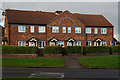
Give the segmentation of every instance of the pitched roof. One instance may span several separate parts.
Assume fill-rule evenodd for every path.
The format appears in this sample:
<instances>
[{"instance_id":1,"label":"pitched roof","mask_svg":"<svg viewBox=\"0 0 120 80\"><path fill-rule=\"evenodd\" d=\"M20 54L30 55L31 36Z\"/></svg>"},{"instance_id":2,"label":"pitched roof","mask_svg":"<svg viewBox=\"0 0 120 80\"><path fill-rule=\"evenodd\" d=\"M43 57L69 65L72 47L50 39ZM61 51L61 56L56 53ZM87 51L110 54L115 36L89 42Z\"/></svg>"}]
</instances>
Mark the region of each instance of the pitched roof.
<instances>
[{"instance_id":1,"label":"pitched roof","mask_svg":"<svg viewBox=\"0 0 120 80\"><path fill-rule=\"evenodd\" d=\"M43 24L47 24L50 20L56 16L56 14L52 12L48 12L34 11L28 11L16 10L12 10L8 9L6 10L6 14L8 21L8 23L13 24L39 24L37 25Z\"/></svg>"},{"instance_id":2,"label":"pitched roof","mask_svg":"<svg viewBox=\"0 0 120 80\"><path fill-rule=\"evenodd\" d=\"M56 18L55 17L59 16L61 14L57 15L56 16L55 12L48 12L34 11L30 11L16 10L7 9L6 12L6 14L8 21L9 24L34 24L38 25L47 24L52 20ZM100 15L96 15L82 14L71 14L74 16L79 20L85 24L87 26L94 26L92 27L97 26L113 26L104 16Z\"/></svg>"},{"instance_id":3,"label":"pitched roof","mask_svg":"<svg viewBox=\"0 0 120 80\"><path fill-rule=\"evenodd\" d=\"M84 14L72 14L75 16L85 24L87 25L85 26L113 26L104 16L100 15L96 15Z\"/></svg>"}]
</instances>

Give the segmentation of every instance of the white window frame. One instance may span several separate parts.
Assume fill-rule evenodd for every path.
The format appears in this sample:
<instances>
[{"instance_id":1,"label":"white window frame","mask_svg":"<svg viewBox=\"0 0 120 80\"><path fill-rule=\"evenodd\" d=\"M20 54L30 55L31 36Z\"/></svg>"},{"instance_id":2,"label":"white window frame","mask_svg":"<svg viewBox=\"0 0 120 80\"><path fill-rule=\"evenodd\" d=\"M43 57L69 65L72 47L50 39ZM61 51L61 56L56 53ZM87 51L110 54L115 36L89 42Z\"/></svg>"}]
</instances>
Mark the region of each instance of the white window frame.
<instances>
[{"instance_id":1,"label":"white window frame","mask_svg":"<svg viewBox=\"0 0 120 80\"><path fill-rule=\"evenodd\" d=\"M91 34L91 28L86 28L86 34Z\"/></svg>"},{"instance_id":2,"label":"white window frame","mask_svg":"<svg viewBox=\"0 0 120 80\"><path fill-rule=\"evenodd\" d=\"M26 46L26 42L27 41L22 40L18 41L18 46ZM20 43L22 44L19 44Z\"/></svg>"},{"instance_id":3,"label":"white window frame","mask_svg":"<svg viewBox=\"0 0 120 80\"><path fill-rule=\"evenodd\" d=\"M101 34L107 34L107 28L101 28Z\"/></svg>"},{"instance_id":4,"label":"white window frame","mask_svg":"<svg viewBox=\"0 0 120 80\"><path fill-rule=\"evenodd\" d=\"M59 27L53 26L52 29L52 33L59 33Z\"/></svg>"},{"instance_id":5,"label":"white window frame","mask_svg":"<svg viewBox=\"0 0 120 80\"><path fill-rule=\"evenodd\" d=\"M63 47L64 47L64 41L59 41L58 40L57 45L59 45Z\"/></svg>"},{"instance_id":6,"label":"white window frame","mask_svg":"<svg viewBox=\"0 0 120 80\"><path fill-rule=\"evenodd\" d=\"M98 34L98 28L94 28L94 34Z\"/></svg>"},{"instance_id":7,"label":"white window frame","mask_svg":"<svg viewBox=\"0 0 120 80\"><path fill-rule=\"evenodd\" d=\"M76 46L81 46L81 41L76 41Z\"/></svg>"},{"instance_id":8,"label":"white window frame","mask_svg":"<svg viewBox=\"0 0 120 80\"><path fill-rule=\"evenodd\" d=\"M30 26L30 29L31 33L34 33L34 26Z\"/></svg>"},{"instance_id":9,"label":"white window frame","mask_svg":"<svg viewBox=\"0 0 120 80\"><path fill-rule=\"evenodd\" d=\"M68 33L71 33L71 27L68 27Z\"/></svg>"},{"instance_id":10,"label":"white window frame","mask_svg":"<svg viewBox=\"0 0 120 80\"><path fill-rule=\"evenodd\" d=\"M38 28L39 32L40 33L45 33L45 26L39 26L39 30Z\"/></svg>"},{"instance_id":11,"label":"white window frame","mask_svg":"<svg viewBox=\"0 0 120 80\"><path fill-rule=\"evenodd\" d=\"M66 33L66 27L63 27L63 31L62 29L63 33Z\"/></svg>"},{"instance_id":12,"label":"white window frame","mask_svg":"<svg viewBox=\"0 0 120 80\"><path fill-rule=\"evenodd\" d=\"M18 32L26 32L26 26L18 26Z\"/></svg>"},{"instance_id":13,"label":"white window frame","mask_svg":"<svg viewBox=\"0 0 120 80\"><path fill-rule=\"evenodd\" d=\"M107 46L107 42L105 41L101 41L100 45L101 43L101 46Z\"/></svg>"},{"instance_id":14,"label":"white window frame","mask_svg":"<svg viewBox=\"0 0 120 80\"><path fill-rule=\"evenodd\" d=\"M39 46L38 44L39 48L44 48L46 46L46 42L45 41L41 41L41 39L39 42ZM41 45L40 43L41 42ZM43 45L44 45L44 46L43 47Z\"/></svg>"},{"instance_id":15,"label":"white window frame","mask_svg":"<svg viewBox=\"0 0 120 80\"><path fill-rule=\"evenodd\" d=\"M72 46L72 42L67 42L67 46Z\"/></svg>"},{"instance_id":16,"label":"white window frame","mask_svg":"<svg viewBox=\"0 0 120 80\"><path fill-rule=\"evenodd\" d=\"M88 44L87 46L91 46L91 41L85 41L89 43Z\"/></svg>"},{"instance_id":17,"label":"white window frame","mask_svg":"<svg viewBox=\"0 0 120 80\"><path fill-rule=\"evenodd\" d=\"M50 42L50 46L55 46L55 42Z\"/></svg>"},{"instance_id":18,"label":"white window frame","mask_svg":"<svg viewBox=\"0 0 120 80\"><path fill-rule=\"evenodd\" d=\"M81 33L81 27L75 27L75 33Z\"/></svg>"}]
</instances>

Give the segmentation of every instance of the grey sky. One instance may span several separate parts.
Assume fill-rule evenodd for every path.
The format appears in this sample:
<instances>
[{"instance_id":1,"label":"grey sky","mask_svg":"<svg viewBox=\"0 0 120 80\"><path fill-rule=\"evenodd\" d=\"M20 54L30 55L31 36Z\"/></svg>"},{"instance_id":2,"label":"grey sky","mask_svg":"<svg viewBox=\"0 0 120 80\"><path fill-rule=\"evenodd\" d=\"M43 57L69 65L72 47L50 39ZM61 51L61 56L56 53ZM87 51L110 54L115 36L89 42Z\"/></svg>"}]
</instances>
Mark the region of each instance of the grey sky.
<instances>
[{"instance_id":1,"label":"grey sky","mask_svg":"<svg viewBox=\"0 0 120 80\"><path fill-rule=\"evenodd\" d=\"M7 3L3 4L3 7L9 9L7 8L11 9L15 9L28 10L32 10L47 11L53 11L53 12L57 10L63 10L61 11L68 10L73 13L88 14L100 14L105 16L115 27L114 30L115 28L114 33L114 38L115 36L118 40L118 3L116 2L5 2Z\"/></svg>"}]
</instances>

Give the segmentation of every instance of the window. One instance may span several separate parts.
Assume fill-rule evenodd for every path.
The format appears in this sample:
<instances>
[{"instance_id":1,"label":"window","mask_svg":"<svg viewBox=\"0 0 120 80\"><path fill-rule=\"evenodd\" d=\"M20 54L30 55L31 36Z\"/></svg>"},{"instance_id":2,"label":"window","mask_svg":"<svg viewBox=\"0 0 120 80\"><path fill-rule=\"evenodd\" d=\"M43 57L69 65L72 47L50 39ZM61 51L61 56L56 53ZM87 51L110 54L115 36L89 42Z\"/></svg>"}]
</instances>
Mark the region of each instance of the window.
<instances>
[{"instance_id":1,"label":"window","mask_svg":"<svg viewBox=\"0 0 120 80\"><path fill-rule=\"evenodd\" d=\"M94 28L94 34L97 34L98 33L98 29L96 28Z\"/></svg>"},{"instance_id":2,"label":"window","mask_svg":"<svg viewBox=\"0 0 120 80\"><path fill-rule=\"evenodd\" d=\"M76 46L81 46L81 41L76 41Z\"/></svg>"},{"instance_id":3,"label":"window","mask_svg":"<svg viewBox=\"0 0 120 80\"><path fill-rule=\"evenodd\" d=\"M91 34L91 28L86 28L86 32L87 34Z\"/></svg>"},{"instance_id":4,"label":"window","mask_svg":"<svg viewBox=\"0 0 120 80\"><path fill-rule=\"evenodd\" d=\"M66 33L66 27L63 27L63 33Z\"/></svg>"},{"instance_id":5,"label":"window","mask_svg":"<svg viewBox=\"0 0 120 80\"><path fill-rule=\"evenodd\" d=\"M91 41L86 41L86 45L88 46L91 46Z\"/></svg>"},{"instance_id":6,"label":"window","mask_svg":"<svg viewBox=\"0 0 120 80\"><path fill-rule=\"evenodd\" d=\"M18 46L26 46L26 41L18 41Z\"/></svg>"},{"instance_id":7,"label":"window","mask_svg":"<svg viewBox=\"0 0 120 80\"><path fill-rule=\"evenodd\" d=\"M59 33L59 27L52 27L52 33Z\"/></svg>"},{"instance_id":8,"label":"window","mask_svg":"<svg viewBox=\"0 0 120 80\"><path fill-rule=\"evenodd\" d=\"M55 46L55 42L50 42L50 46Z\"/></svg>"},{"instance_id":9,"label":"window","mask_svg":"<svg viewBox=\"0 0 120 80\"><path fill-rule=\"evenodd\" d=\"M72 46L72 42L67 42L67 46Z\"/></svg>"},{"instance_id":10,"label":"window","mask_svg":"<svg viewBox=\"0 0 120 80\"><path fill-rule=\"evenodd\" d=\"M57 44L59 46L64 47L64 41L58 41Z\"/></svg>"},{"instance_id":11,"label":"window","mask_svg":"<svg viewBox=\"0 0 120 80\"><path fill-rule=\"evenodd\" d=\"M68 27L68 33L71 33L71 27Z\"/></svg>"},{"instance_id":12,"label":"window","mask_svg":"<svg viewBox=\"0 0 120 80\"><path fill-rule=\"evenodd\" d=\"M31 33L34 33L34 26L31 26Z\"/></svg>"},{"instance_id":13,"label":"window","mask_svg":"<svg viewBox=\"0 0 120 80\"><path fill-rule=\"evenodd\" d=\"M45 41L39 41L39 48L44 48L46 45Z\"/></svg>"},{"instance_id":14,"label":"window","mask_svg":"<svg viewBox=\"0 0 120 80\"><path fill-rule=\"evenodd\" d=\"M25 26L18 26L18 32L25 32L26 28Z\"/></svg>"},{"instance_id":15,"label":"window","mask_svg":"<svg viewBox=\"0 0 120 80\"><path fill-rule=\"evenodd\" d=\"M106 41L102 41L101 44L101 46L106 46Z\"/></svg>"},{"instance_id":16,"label":"window","mask_svg":"<svg viewBox=\"0 0 120 80\"><path fill-rule=\"evenodd\" d=\"M101 34L106 34L107 33L106 28L101 28Z\"/></svg>"},{"instance_id":17,"label":"window","mask_svg":"<svg viewBox=\"0 0 120 80\"><path fill-rule=\"evenodd\" d=\"M39 26L39 33L45 33L45 26Z\"/></svg>"},{"instance_id":18,"label":"window","mask_svg":"<svg viewBox=\"0 0 120 80\"><path fill-rule=\"evenodd\" d=\"M75 33L81 33L81 27L75 27Z\"/></svg>"}]
</instances>

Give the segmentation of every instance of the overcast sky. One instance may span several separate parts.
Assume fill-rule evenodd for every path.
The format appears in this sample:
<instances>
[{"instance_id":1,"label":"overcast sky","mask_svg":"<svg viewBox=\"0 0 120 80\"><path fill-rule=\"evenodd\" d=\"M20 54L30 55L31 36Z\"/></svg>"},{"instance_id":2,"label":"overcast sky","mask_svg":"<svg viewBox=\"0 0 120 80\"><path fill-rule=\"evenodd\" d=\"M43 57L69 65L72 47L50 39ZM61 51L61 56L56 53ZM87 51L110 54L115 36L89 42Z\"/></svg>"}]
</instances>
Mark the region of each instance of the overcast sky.
<instances>
[{"instance_id":1,"label":"overcast sky","mask_svg":"<svg viewBox=\"0 0 120 80\"><path fill-rule=\"evenodd\" d=\"M114 38L115 36L118 40L118 2L112 2L114 0L110 0L111 2L6 2L9 1L10 0L5 0L7 1L1 5L4 7L2 8L9 9L13 9L28 10L32 10L36 11L34 10L45 11L49 11L53 12L57 10L63 10L61 11L68 10L73 13L88 14L100 14L105 16L115 27L114 30L115 28L114 33ZM43 0L45 1L47 0ZM78 0L74 0L76 1ZM117 1L119 0L115 0Z\"/></svg>"}]
</instances>

